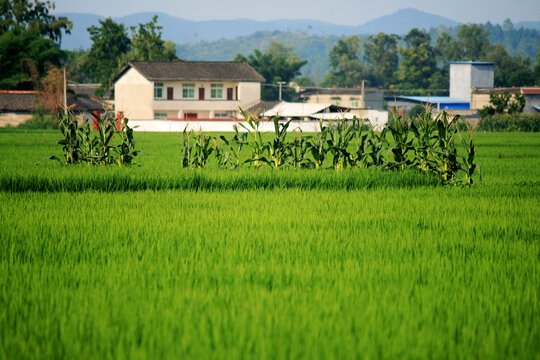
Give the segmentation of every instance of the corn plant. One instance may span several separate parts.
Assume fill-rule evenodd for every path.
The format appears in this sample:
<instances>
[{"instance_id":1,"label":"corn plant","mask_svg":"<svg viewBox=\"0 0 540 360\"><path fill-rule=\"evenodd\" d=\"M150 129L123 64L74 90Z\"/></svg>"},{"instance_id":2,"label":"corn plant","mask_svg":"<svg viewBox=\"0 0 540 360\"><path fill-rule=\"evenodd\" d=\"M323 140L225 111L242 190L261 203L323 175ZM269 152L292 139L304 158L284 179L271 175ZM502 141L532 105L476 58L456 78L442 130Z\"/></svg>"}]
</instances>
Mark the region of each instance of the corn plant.
<instances>
[{"instance_id":1,"label":"corn plant","mask_svg":"<svg viewBox=\"0 0 540 360\"><path fill-rule=\"evenodd\" d=\"M289 120L284 123L279 123L279 116L274 116L272 120L274 124L274 137L272 141L268 142L266 148L269 154L269 159L268 164L272 167L276 169L284 165L291 154L291 144L286 141L287 131L291 120Z\"/></svg>"},{"instance_id":2,"label":"corn plant","mask_svg":"<svg viewBox=\"0 0 540 360\"><path fill-rule=\"evenodd\" d=\"M329 133L328 128L324 124L322 120L320 120L320 131L314 136L309 139L308 144L309 151L313 159L313 164L316 169L322 168L326 155L328 151L327 144L327 138Z\"/></svg>"},{"instance_id":3,"label":"corn plant","mask_svg":"<svg viewBox=\"0 0 540 360\"><path fill-rule=\"evenodd\" d=\"M332 167L337 170L343 170L350 162L351 155L348 151L349 145L354 136L355 121L349 122L345 119L344 119L329 128L329 138L327 142L329 150L332 155Z\"/></svg>"},{"instance_id":4,"label":"corn plant","mask_svg":"<svg viewBox=\"0 0 540 360\"><path fill-rule=\"evenodd\" d=\"M116 125L116 119L110 118L103 118L97 115L93 115L99 127L96 134L87 123L80 125L73 113L68 111L66 115L59 120L59 128L64 138L56 143L62 145L63 155L63 161L59 158L51 155L50 159L56 160L63 164L71 164L86 163L90 165L108 165L115 164L120 166L124 164L132 164L135 156L140 152L135 150L135 144L133 134L133 129L128 126L128 119L123 119L119 129Z\"/></svg>"},{"instance_id":5,"label":"corn plant","mask_svg":"<svg viewBox=\"0 0 540 360\"><path fill-rule=\"evenodd\" d=\"M264 142L260 130L260 120L255 119L244 111L240 109L243 116L248 126L241 123L240 125L247 131L251 138L251 141L248 142L248 146L250 146L252 150L251 157L244 162L253 164L256 168L260 168L263 163L269 164L269 161L264 155L268 147L268 143Z\"/></svg>"},{"instance_id":6,"label":"corn plant","mask_svg":"<svg viewBox=\"0 0 540 360\"><path fill-rule=\"evenodd\" d=\"M474 162L474 160L476 153L476 148L473 143L472 129L469 125L468 130L468 140L467 142L459 131L458 134L462 143L464 149L466 153L466 156L462 156L463 162L459 164L460 168L465 174L465 184L473 185L473 179L472 177L476 168L478 168L481 181L481 174L479 165Z\"/></svg>"},{"instance_id":7,"label":"corn plant","mask_svg":"<svg viewBox=\"0 0 540 360\"><path fill-rule=\"evenodd\" d=\"M220 138L227 147L221 150L221 153L223 157L221 161L218 161L222 167L228 164L233 168L237 168L241 165L240 160L240 153L242 149L243 145L245 145L246 141L247 134L245 133L240 134L237 125L233 125L234 133L230 139L225 138L225 136L221 135ZM218 156L219 152L216 152L216 156Z\"/></svg>"},{"instance_id":8,"label":"corn plant","mask_svg":"<svg viewBox=\"0 0 540 360\"><path fill-rule=\"evenodd\" d=\"M376 132L373 127L371 127L368 134L366 147L367 149L367 157L365 162L368 168L372 166L379 167L383 167L385 164L385 158L384 154L387 149L389 145L387 139L386 140L387 127L384 127L381 132Z\"/></svg>"},{"instance_id":9,"label":"corn plant","mask_svg":"<svg viewBox=\"0 0 540 360\"><path fill-rule=\"evenodd\" d=\"M360 167L366 167L368 159L368 150L367 145L368 133L364 132L363 125L359 123L358 129L354 133L354 141L355 147L353 152L351 155L351 166L359 168Z\"/></svg>"},{"instance_id":10,"label":"corn plant","mask_svg":"<svg viewBox=\"0 0 540 360\"><path fill-rule=\"evenodd\" d=\"M181 162L181 166L185 168L191 167L192 162L192 158L194 138L194 131L187 131L187 126L183 129L182 138L182 143Z\"/></svg>"},{"instance_id":11,"label":"corn plant","mask_svg":"<svg viewBox=\"0 0 540 360\"><path fill-rule=\"evenodd\" d=\"M389 152L392 153L394 161L387 164L388 169L400 170L404 170L414 165L415 161L410 159L408 155L409 151L414 150L413 141L414 143L414 132L410 130L410 127L406 117L399 116L395 113L392 119L387 126L387 128L392 136L394 141L393 145L389 147Z\"/></svg>"},{"instance_id":12,"label":"corn plant","mask_svg":"<svg viewBox=\"0 0 540 360\"><path fill-rule=\"evenodd\" d=\"M411 130L416 138L417 144L414 149L416 162L416 167L422 171L426 172L435 170L434 157L434 150L437 137L436 133L437 129L437 122L442 113L438 114L435 120L432 120L432 116L431 109L427 109L427 111L423 114L412 120L410 126Z\"/></svg>"},{"instance_id":13,"label":"corn plant","mask_svg":"<svg viewBox=\"0 0 540 360\"><path fill-rule=\"evenodd\" d=\"M314 167L314 162L308 158L310 151L310 136L302 136L301 130L295 134L295 136L291 148L291 152L290 161L291 165L295 168L310 168Z\"/></svg>"},{"instance_id":14,"label":"corn plant","mask_svg":"<svg viewBox=\"0 0 540 360\"><path fill-rule=\"evenodd\" d=\"M456 124L459 119L459 116L454 117L449 121L445 112L442 112L441 116L437 118L435 122L437 127L435 148L434 155L435 170L441 177L444 183L449 183L453 182L459 168L457 150L455 146L454 139L455 134L458 132Z\"/></svg>"},{"instance_id":15,"label":"corn plant","mask_svg":"<svg viewBox=\"0 0 540 360\"><path fill-rule=\"evenodd\" d=\"M205 167L210 156L214 150L214 148L212 145L215 138L212 136L206 135L202 132L198 132L195 136L195 140L193 144L191 162L190 166L197 168L203 168Z\"/></svg>"}]
</instances>

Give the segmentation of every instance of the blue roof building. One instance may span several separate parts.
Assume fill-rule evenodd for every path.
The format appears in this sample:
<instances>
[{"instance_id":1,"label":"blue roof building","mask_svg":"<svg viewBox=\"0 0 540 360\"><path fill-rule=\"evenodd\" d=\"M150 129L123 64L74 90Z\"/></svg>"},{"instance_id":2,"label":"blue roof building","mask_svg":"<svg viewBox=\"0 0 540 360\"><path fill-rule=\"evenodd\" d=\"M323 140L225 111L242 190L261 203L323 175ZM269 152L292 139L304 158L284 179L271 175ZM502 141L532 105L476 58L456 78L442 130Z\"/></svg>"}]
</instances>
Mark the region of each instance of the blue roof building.
<instances>
[{"instance_id":1,"label":"blue roof building","mask_svg":"<svg viewBox=\"0 0 540 360\"><path fill-rule=\"evenodd\" d=\"M415 105L426 105L431 106L439 110L470 110L470 102L464 100L447 97L435 96L397 96L395 97L385 97L385 101L386 99L389 107L405 107L408 109Z\"/></svg>"}]
</instances>

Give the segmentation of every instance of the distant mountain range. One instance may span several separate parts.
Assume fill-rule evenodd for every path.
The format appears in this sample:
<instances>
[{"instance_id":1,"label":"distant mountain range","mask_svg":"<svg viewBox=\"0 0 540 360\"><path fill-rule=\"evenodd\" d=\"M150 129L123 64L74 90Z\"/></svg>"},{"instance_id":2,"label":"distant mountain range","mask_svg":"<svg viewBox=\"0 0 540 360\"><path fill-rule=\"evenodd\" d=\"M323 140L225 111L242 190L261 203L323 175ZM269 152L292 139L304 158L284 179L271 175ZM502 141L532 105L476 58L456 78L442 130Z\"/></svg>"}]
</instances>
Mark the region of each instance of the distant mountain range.
<instances>
[{"instance_id":1,"label":"distant mountain range","mask_svg":"<svg viewBox=\"0 0 540 360\"><path fill-rule=\"evenodd\" d=\"M427 29L442 25L448 27L458 25L458 22L436 15L431 14L414 9L408 8L370 21L362 25L354 26L334 24L322 21L308 19L259 21L247 19L226 20L192 21L176 17L163 13L139 13L112 19L116 22L122 23L127 26L134 26L140 23L148 23L155 14L159 16L158 24L163 27L162 36L164 40L171 40L178 44L195 43L203 41L209 42L224 39L230 39L251 34L262 31L301 32L316 36L348 36L353 34L364 35L375 34L379 32L404 34L414 27ZM95 25L106 17L93 14L67 13L57 13L56 16L65 16L73 22L72 34L63 36L62 45L64 49L87 49L92 45L87 30L90 25ZM540 22L515 23L516 28L521 25L540 29Z\"/></svg>"}]
</instances>

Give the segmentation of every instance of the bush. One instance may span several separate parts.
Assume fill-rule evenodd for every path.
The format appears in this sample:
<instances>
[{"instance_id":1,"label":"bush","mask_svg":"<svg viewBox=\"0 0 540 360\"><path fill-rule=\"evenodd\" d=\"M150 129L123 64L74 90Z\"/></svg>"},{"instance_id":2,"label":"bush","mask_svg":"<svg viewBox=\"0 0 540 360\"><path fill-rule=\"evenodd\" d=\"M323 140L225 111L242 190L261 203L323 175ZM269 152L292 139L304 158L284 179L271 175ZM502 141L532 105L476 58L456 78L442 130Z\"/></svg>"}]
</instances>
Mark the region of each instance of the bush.
<instances>
[{"instance_id":1,"label":"bush","mask_svg":"<svg viewBox=\"0 0 540 360\"><path fill-rule=\"evenodd\" d=\"M32 118L22 123L17 126L18 129L58 129L58 122L54 116L47 116L37 113L32 116Z\"/></svg>"},{"instance_id":2,"label":"bush","mask_svg":"<svg viewBox=\"0 0 540 360\"><path fill-rule=\"evenodd\" d=\"M512 131L535 132L540 131L540 114L494 114L496 115L487 116L480 119L477 129L485 131Z\"/></svg>"}]
</instances>

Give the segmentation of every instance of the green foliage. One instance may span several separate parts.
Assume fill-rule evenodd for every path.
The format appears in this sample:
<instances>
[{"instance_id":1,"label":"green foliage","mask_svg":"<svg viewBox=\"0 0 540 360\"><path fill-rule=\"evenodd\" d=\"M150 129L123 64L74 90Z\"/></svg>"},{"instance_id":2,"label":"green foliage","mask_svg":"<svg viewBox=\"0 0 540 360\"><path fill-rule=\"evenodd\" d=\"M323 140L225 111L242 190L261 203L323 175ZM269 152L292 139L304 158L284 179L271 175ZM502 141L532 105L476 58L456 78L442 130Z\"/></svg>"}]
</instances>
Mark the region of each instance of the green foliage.
<instances>
[{"instance_id":1,"label":"green foliage","mask_svg":"<svg viewBox=\"0 0 540 360\"><path fill-rule=\"evenodd\" d=\"M485 116L481 118L476 128L481 131L512 131L535 132L540 132L540 114L519 114L515 113L513 114L495 114L491 116Z\"/></svg>"},{"instance_id":2,"label":"green foliage","mask_svg":"<svg viewBox=\"0 0 540 360\"><path fill-rule=\"evenodd\" d=\"M398 50L397 46L398 36L393 34L389 35L384 33L380 33L375 36L370 36L364 46L365 48L365 55L366 61L371 68L374 74L373 85L379 85L384 87L388 87L394 83L394 78L395 72L398 66Z\"/></svg>"},{"instance_id":3,"label":"green foliage","mask_svg":"<svg viewBox=\"0 0 540 360\"><path fill-rule=\"evenodd\" d=\"M63 156L63 160L56 156L52 156L48 159L56 160L65 165L71 165L83 163L90 165L128 165L133 163L134 157L138 155L139 151L135 151L135 144L133 134L133 129L128 126L128 119L119 120L112 118L105 119L93 114L95 123L99 127L95 133L87 122L81 126L73 113L69 112L59 120L59 126L63 139L56 142L62 146Z\"/></svg>"},{"instance_id":4,"label":"green foliage","mask_svg":"<svg viewBox=\"0 0 540 360\"><path fill-rule=\"evenodd\" d=\"M62 32L69 34L73 24L67 18L61 17L58 18L50 13L54 8L54 3L50 1L26 0L0 0L0 35L21 27L26 31L37 33L41 37L49 38L59 45L62 36Z\"/></svg>"},{"instance_id":5,"label":"green foliage","mask_svg":"<svg viewBox=\"0 0 540 360\"><path fill-rule=\"evenodd\" d=\"M8 31L0 34L0 88L5 89L20 89L25 90L36 89L40 78L44 76L51 65L58 66L60 65L65 54L54 41L42 36L36 31L28 31L20 27L16 27Z\"/></svg>"},{"instance_id":6,"label":"green foliage","mask_svg":"<svg viewBox=\"0 0 540 360\"><path fill-rule=\"evenodd\" d=\"M138 27L131 27L132 36L131 39L131 44L132 50L128 55L129 60L141 61L169 61L177 58L174 43L170 42L166 43L161 37L162 35L161 31L163 27L157 25L158 17L156 14L149 23L143 24L139 24Z\"/></svg>"},{"instance_id":7,"label":"green foliage","mask_svg":"<svg viewBox=\"0 0 540 360\"><path fill-rule=\"evenodd\" d=\"M506 113L511 114L522 113L525 106L525 99L524 95L520 93L516 93L512 96L509 91L504 91L506 92L500 94L493 92L490 93L490 105L484 107L483 109L479 110L479 113L482 118L496 114L502 114Z\"/></svg>"},{"instance_id":8,"label":"green foliage","mask_svg":"<svg viewBox=\"0 0 540 360\"><path fill-rule=\"evenodd\" d=\"M266 82L274 85L278 82L290 82L300 74L300 68L307 63L307 61L298 59L292 48L276 42L271 42L269 46L264 53L256 49L247 58L239 54L235 57L235 61L246 61L265 78ZM262 100L277 100L279 96L277 87L273 86L262 87L261 96ZM289 92L286 87L283 98L286 99L290 97Z\"/></svg>"},{"instance_id":9,"label":"green foliage","mask_svg":"<svg viewBox=\"0 0 540 360\"><path fill-rule=\"evenodd\" d=\"M35 113L31 118L23 123L20 124L15 128L20 129L58 129L58 120L53 116L46 116L40 113Z\"/></svg>"},{"instance_id":10,"label":"green foliage","mask_svg":"<svg viewBox=\"0 0 540 360\"><path fill-rule=\"evenodd\" d=\"M495 63L495 74L494 85L497 87L524 86L530 86L535 84L535 80L533 72L531 59L528 57L523 57L520 55L513 56L509 55L505 48L501 44L496 44L489 47L485 60Z\"/></svg>"},{"instance_id":11,"label":"green foliage","mask_svg":"<svg viewBox=\"0 0 540 360\"><path fill-rule=\"evenodd\" d=\"M243 163L260 169L265 164L274 169L289 167L323 169L326 158L330 169L341 171L348 167L404 171L416 169L438 177L443 184L472 184L472 175L477 166L474 162L475 151L471 135L469 142L462 142L466 156L459 155L454 139L461 136L458 125L460 117L449 119L445 112L441 112L435 119L431 121L431 111L427 108L424 113L415 119L395 114L389 124L379 132L372 128L366 132L364 123L356 118L350 121L343 119L326 125L321 121L319 134L305 136L300 132L295 133L292 140L286 136L291 121L280 122L278 117L273 117L274 131L270 140L265 140L265 136L260 130L261 120L254 118L242 110L247 124L239 123L248 132L240 138L237 127L231 141L222 136L219 141L211 135L184 130L181 154L181 167L186 168L205 168L210 156L214 152L219 166L237 168L242 164L239 153L243 145L251 149L249 156ZM391 139L386 138L389 132Z\"/></svg>"},{"instance_id":12,"label":"green foliage","mask_svg":"<svg viewBox=\"0 0 540 360\"><path fill-rule=\"evenodd\" d=\"M251 169L227 170L188 170L178 168L178 133L137 133L137 140L147 151L137 159L142 168L59 166L53 161L34 166L36 160L56 150L57 131L0 130L0 294L0 350L2 358L255 358L259 359L292 358L328 359L333 358L537 358L540 332L539 284L540 264L538 260L540 158L538 133L476 133L477 159L482 163L483 185L464 189L437 186L437 180L422 173L357 169L336 171Z\"/></svg>"},{"instance_id":13,"label":"green foliage","mask_svg":"<svg viewBox=\"0 0 540 360\"><path fill-rule=\"evenodd\" d=\"M458 34L459 43L462 53L462 59L473 61L484 58L489 47L488 32L481 26L477 24L464 24L459 27Z\"/></svg>"},{"instance_id":14,"label":"green foliage","mask_svg":"<svg viewBox=\"0 0 540 360\"><path fill-rule=\"evenodd\" d=\"M130 40L127 35L124 25L115 23L110 17L103 20L99 20L100 26L91 26L87 29L90 35L93 44L86 57L82 70L88 73L90 80L101 83L100 91L95 95L102 96L111 86L111 82L112 78L120 69L125 64L122 60L128 52L130 48Z\"/></svg>"},{"instance_id":15,"label":"green foliage","mask_svg":"<svg viewBox=\"0 0 540 360\"><path fill-rule=\"evenodd\" d=\"M346 87L353 87L361 84L362 80L366 79L366 67L360 62L361 40L359 36L354 35L341 40L339 40L337 45L330 51L329 58L329 65L331 69L327 74L321 85L327 87L333 86Z\"/></svg>"}]
</instances>

